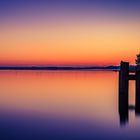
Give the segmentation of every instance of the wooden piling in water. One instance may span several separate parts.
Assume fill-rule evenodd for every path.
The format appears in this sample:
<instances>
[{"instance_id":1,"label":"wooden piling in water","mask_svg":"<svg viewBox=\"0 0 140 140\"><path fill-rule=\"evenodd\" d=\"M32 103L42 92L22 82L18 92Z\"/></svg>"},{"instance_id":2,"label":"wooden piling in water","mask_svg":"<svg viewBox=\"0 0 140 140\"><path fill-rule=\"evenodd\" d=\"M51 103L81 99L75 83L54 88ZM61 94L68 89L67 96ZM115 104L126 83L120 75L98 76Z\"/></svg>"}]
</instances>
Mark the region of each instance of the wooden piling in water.
<instances>
[{"instance_id":1,"label":"wooden piling in water","mask_svg":"<svg viewBox=\"0 0 140 140\"><path fill-rule=\"evenodd\" d=\"M121 62L119 74L119 110L120 118L120 122L122 125L126 123L127 123L128 119L128 89L129 83L128 85L129 81L129 63L127 62Z\"/></svg>"},{"instance_id":2,"label":"wooden piling in water","mask_svg":"<svg viewBox=\"0 0 140 140\"><path fill-rule=\"evenodd\" d=\"M129 87L129 80L135 80L136 82L136 88L135 105L135 113L136 115L140 115L140 65L137 65L135 68L135 74L129 74L129 63L127 62L121 62L120 66L119 77L119 110L120 118L120 122L122 125L126 124L126 123L128 120L129 101L129 93L128 95Z\"/></svg>"},{"instance_id":3,"label":"wooden piling in water","mask_svg":"<svg viewBox=\"0 0 140 140\"><path fill-rule=\"evenodd\" d=\"M129 79L128 81L129 77L129 63L127 62L121 62L119 76L119 93L122 94L128 94L128 83Z\"/></svg>"},{"instance_id":4,"label":"wooden piling in water","mask_svg":"<svg viewBox=\"0 0 140 140\"><path fill-rule=\"evenodd\" d=\"M136 114L139 114L140 116L140 65L136 66L136 104L135 102L136 105L135 110Z\"/></svg>"}]
</instances>

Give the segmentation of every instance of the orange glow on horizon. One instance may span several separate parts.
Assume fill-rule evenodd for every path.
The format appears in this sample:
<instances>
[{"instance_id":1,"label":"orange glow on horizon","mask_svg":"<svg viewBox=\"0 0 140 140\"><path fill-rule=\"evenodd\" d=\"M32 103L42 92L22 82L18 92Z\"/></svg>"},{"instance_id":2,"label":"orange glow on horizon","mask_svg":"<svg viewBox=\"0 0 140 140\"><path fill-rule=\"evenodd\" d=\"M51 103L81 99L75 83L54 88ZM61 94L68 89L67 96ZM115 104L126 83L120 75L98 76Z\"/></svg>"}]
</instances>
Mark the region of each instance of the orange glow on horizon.
<instances>
[{"instance_id":1,"label":"orange glow on horizon","mask_svg":"<svg viewBox=\"0 0 140 140\"><path fill-rule=\"evenodd\" d=\"M1 31L0 38L0 46L2 46L0 53L0 65L63 65L61 66L68 65L118 65L121 60L128 61L132 64L134 64L136 55L139 51L140 43L139 39L140 33L139 21L135 22L128 22L128 20L124 21L123 20L119 21L112 19L106 19L104 22L91 20L91 22L76 21L76 22L69 21L65 23L59 22L58 24L42 22L44 23L29 25L31 24L22 24L18 25L14 24L8 25L8 23L0 27Z\"/></svg>"}]
</instances>

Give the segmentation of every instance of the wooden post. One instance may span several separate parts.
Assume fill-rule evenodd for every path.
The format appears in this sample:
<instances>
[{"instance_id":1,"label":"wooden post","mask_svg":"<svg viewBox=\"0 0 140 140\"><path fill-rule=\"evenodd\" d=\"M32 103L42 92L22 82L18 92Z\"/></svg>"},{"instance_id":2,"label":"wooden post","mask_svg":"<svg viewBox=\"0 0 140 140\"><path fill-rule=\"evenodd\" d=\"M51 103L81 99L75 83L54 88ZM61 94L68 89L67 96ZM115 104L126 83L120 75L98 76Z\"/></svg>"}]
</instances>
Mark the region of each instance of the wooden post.
<instances>
[{"instance_id":1,"label":"wooden post","mask_svg":"<svg viewBox=\"0 0 140 140\"><path fill-rule=\"evenodd\" d=\"M127 62L121 62L119 76L119 93L122 94L127 94L128 96L128 89L129 75L129 63Z\"/></svg>"},{"instance_id":2,"label":"wooden post","mask_svg":"<svg viewBox=\"0 0 140 140\"><path fill-rule=\"evenodd\" d=\"M126 94L122 95L124 94L120 94L119 97L119 110L120 124L122 126L126 124L127 122L128 124L128 117L129 119L128 114L128 102L127 98L128 96Z\"/></svg>"},{"instance_id":3,"label":"wooden post","mask_svg":"<svg viewBox=\"0 0 140 140\"><path fill-rule=\"evenodd\" d=\"M135 111L137 115L140 115L140 65L139 65L137 66L136 67L136 104Z\"/></svg>"},{"instance_id":4,"label":"wooden post","mask_svg":"<svg viewBox=\"0 0 140 140\"><path fill-rule=\"evenodd\" d=\"M129 74L129 63L127 62L121 62L119 76L119 107L120 123L121 125L125 125L126 123L127 121L128 123L128 90Z\"/></svg>"}]
</instances>

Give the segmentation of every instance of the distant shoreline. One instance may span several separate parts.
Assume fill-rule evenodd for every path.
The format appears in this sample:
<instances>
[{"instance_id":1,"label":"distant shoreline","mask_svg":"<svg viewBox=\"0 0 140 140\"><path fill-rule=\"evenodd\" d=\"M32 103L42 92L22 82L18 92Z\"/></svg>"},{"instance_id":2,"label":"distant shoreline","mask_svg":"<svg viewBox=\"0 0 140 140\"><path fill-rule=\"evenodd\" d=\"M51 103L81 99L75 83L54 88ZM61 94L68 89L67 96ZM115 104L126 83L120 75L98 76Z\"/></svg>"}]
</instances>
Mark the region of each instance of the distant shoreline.
<instances>
[{"instance_id":1,"label":"distant shoreline","mask_svg":"<svg viewBox=\"0 0 140 140\"><path fill-rule=\"evenodd\" d=\"M119 66L114 66L100 67L96 66L92 67L11 67L8 66L4 67L0 67L0 70L119 70Z\"/></svg>"},{"instance_id":2,"label":"distant shoreline","mask_svg":"<svg viewBox=\"0 0 140 140\"><path fill-rule=\"evenodd\" d=\"M100 66L95 66L91 67L93 66L89 67L15 67L9 66L11 67L8 66L4 66L6 67L0 67L0 70L104 70L119 71L120 70L120 66L104 66L98 67ZM130 66L130 70L133 70L131 71L135 70L135 66Z\"/></svg>"}]
</instances>

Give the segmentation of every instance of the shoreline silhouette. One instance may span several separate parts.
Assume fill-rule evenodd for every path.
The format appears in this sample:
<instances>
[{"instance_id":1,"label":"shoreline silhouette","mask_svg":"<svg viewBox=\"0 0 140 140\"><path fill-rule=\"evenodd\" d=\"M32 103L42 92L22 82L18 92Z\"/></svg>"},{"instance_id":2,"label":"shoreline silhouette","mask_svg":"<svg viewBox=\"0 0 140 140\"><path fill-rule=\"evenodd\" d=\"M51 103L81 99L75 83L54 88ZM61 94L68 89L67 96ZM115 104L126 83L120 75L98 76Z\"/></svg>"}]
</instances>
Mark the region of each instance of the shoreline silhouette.
<instances>
[{"instance_id":1,"label":"shoreline silhouette","mask_svg":"<svg viewBox=\"0 0 140 140\"><path fill-rule=\"evenodd\" d=\"M1 65L0 70L107 70L118 71L120 70L120 66L91 66L75 67L69 67L71 66L65 67L50 66L46 67L48 66L43 67L45 66L41 67L43 66L27 66L29 67L25 66L26 67L18 66L2 66ZM133 71L131 72L135 71L135 66L131 65L133 66L130 66L130 71Z\"/></svg>"}]
</instances>

